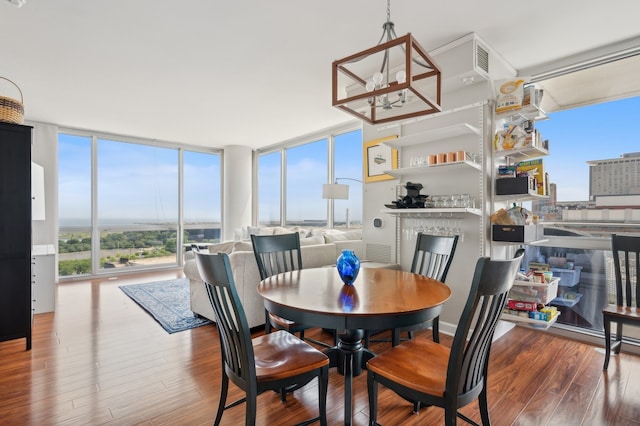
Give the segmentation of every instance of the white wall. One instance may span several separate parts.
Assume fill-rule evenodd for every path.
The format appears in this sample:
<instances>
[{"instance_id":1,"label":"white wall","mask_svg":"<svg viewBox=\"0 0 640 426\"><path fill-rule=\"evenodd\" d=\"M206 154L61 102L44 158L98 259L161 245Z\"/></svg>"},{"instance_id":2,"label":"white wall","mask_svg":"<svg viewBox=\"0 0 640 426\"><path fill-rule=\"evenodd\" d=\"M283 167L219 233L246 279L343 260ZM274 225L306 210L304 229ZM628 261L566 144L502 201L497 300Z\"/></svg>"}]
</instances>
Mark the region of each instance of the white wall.
<instances>
[{"instance_id":1,"label":"white wall","mask_svg":"<svg viewBox=\"0 0 640 426\"><path fill-rule=\"evenodd\" d=\"M58 229L57 231L58 215L58 195L57 191L58 185L58 127L53 125L32 122L25 124L33 126L32 161L39 164L44 168L45 183L45 221L32 221L32 240L34 245L39 245L54 244L57 252Z\"/></svg>"}]
</instances>

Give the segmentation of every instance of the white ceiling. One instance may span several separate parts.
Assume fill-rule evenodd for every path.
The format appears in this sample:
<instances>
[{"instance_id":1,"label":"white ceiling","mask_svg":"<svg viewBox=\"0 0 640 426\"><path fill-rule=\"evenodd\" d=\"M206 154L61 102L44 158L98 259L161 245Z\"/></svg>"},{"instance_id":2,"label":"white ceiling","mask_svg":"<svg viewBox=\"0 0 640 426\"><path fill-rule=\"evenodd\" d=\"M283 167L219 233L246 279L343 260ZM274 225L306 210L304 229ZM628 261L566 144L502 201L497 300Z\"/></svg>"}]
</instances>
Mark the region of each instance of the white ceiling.
<instances>
[{"instance_id":1,"label":"white ceiling","mask_svg":"<svg viewBox=\"0 0 640 426\"><path fill-rule=\"evenodd\" d=\"M377 44L386 16L386 0L237 0L233 1L203 0L180 1L158 0L30 0L20 9L0 0L0 26L3 36L0 45L0 75L15 81L24 93L25 119L76 128L203 146L248 145L254 148L271 145L352 120L351 116L330 106L331 62ZM393 0L390 14L399 36L410 31L428 52L474 31L517 70L541 70L568 57L639 36L640 1L634 0L603 1L587 0L539 0L532 2L507 0L455 1ZM16 97L10 86L2 85L0 94Z\"/></svg>"}]
</instances>

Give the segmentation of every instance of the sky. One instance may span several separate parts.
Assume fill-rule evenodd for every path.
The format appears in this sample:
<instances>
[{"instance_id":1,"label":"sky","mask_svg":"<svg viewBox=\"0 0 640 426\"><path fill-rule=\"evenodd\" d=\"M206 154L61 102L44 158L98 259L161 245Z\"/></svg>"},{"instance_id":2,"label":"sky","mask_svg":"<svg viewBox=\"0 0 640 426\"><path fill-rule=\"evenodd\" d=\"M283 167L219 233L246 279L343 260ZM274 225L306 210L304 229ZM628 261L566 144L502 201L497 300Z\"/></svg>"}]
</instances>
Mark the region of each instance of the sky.
<instances>
[{"instance_id":1,"label":"sky","mask_svg":"<svg viewBox=\"0 0 640 426\"><path fill-rule=\"evenodd\" d=\"M541 133L543 139L549 139L549 156L544 158L544 165L549 174L551 183L555 183L557 187L557 201L588 201L589 171L586 161L618 158L627 153L640 152L640 138L637 127L640 123L640 96L616 101L547 114L550 119L536 122L535 126Z\"/></svg>"},{"instance_id":2,"label":"sky","mask_svg":"<svg viewBox=\"0 0 640 426\"><path fill-rule=\"evenodd\" d=\"M177 149L156 147L145 145L99 139L98 144L98 192L97 201L100 225L138 222L176 222L178 218L178 169L179 157ZM86 136L59 134L59 218L62 225L89 225L91 221L91 138ZM184 150L184 218L186 222L208 221L220 222L221 213L220 184L220 155ZM202 194L211 194L204 198Z\"/></svg>"}]
</instances>

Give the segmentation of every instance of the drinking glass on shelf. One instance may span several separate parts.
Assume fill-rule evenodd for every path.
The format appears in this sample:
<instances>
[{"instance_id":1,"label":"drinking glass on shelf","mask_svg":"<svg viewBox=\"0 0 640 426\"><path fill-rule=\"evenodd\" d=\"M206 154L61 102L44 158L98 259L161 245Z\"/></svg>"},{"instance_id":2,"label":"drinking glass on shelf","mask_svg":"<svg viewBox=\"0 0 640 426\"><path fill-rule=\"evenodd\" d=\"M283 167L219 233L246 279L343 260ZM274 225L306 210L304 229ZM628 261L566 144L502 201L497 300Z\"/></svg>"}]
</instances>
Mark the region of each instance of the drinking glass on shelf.
<instances>
[{"instance_id":1,"label":"drinking glass on shelf","mask_svg":"<svg viewBox=\"0 0 640 426\"><path fill-rule=\"evenodd\" d=\"M404 240L408 241L411 239L413 232L412 227L412 223L413 219L406 218L404 222L404 226L402 230L403 238Z\"/></svg>"},{"instance_id":2,"label":"drinking glass on shelf","mask_svg":"<svg viewBox=\"0 0 640 426\"><path fill-rule=\"evenodd\" d=\"M449 195L444 196L444 206L442 207L449 208L455 207L454 202L453 194L449 194Z\"/></svg>"},{"instance_id":3,"label":"drinking glass on shelf","mask_svg":"<svg viewBox=\"0 0 640 426\"><path fill-rule=\"evenodd\" d=\"M460 207L466 208L470 208L471 207L470 203L471 205L470 199L471 201L470 194L459 194L460 196L460 201L459 199Z\"/></svg>"}]
</instances>

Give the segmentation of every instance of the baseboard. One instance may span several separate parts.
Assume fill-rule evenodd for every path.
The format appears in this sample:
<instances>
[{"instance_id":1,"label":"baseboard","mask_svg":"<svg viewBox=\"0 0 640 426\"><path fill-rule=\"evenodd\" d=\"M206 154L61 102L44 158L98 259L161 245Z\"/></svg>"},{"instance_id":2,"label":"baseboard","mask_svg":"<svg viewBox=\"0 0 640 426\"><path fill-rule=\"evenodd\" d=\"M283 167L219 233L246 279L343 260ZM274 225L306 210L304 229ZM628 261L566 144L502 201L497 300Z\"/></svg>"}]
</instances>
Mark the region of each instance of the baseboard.
<instances>
[{"instance_id":1,"label":"baseboard","mask_svg":"<svg viewBox=\"0 0 640 426\"><path fill-rule=\"evenodd\" d=\"M497 340L506 334L516 326L513 322L499 320L494 335L493 341ZM439 326L439 333L447 335L454 336L456 329L457 325L440 321Z\"/></svg>"}]
</instances>

